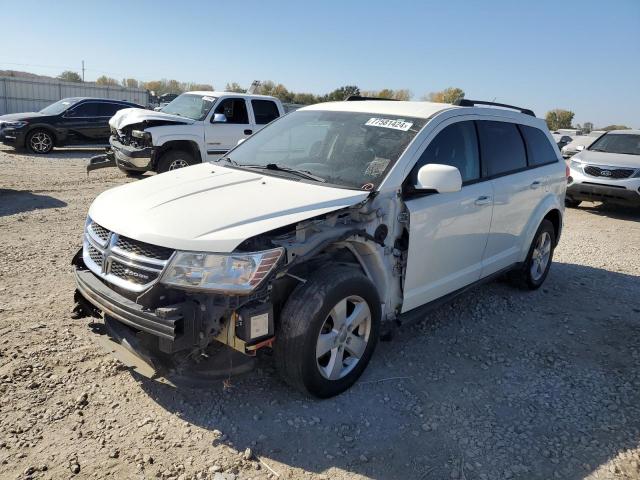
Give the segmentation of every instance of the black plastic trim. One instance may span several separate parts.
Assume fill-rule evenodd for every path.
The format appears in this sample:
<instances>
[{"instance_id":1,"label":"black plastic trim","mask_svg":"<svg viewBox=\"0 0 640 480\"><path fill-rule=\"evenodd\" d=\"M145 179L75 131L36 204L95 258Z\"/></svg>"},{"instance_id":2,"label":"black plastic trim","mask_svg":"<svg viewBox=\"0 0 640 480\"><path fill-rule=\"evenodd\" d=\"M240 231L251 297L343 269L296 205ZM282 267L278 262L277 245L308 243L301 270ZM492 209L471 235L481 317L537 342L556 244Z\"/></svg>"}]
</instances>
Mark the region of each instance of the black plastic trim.
<instances>
[{"instance_id":1,"label":"black plastic trim","mask_svg":"<svg viewBox=\"0 0 640 480\"><path fill-rule=\"evenodd\" d=\"M516 110L524 114L535 117L535 114L532 110L507 104L485 101L478 100L474 100L462 98L455 101L454 105L458 106L467 107L472 107L478 105L483 105L500 107L509 109Z\"/></svg>"}]
</instances>

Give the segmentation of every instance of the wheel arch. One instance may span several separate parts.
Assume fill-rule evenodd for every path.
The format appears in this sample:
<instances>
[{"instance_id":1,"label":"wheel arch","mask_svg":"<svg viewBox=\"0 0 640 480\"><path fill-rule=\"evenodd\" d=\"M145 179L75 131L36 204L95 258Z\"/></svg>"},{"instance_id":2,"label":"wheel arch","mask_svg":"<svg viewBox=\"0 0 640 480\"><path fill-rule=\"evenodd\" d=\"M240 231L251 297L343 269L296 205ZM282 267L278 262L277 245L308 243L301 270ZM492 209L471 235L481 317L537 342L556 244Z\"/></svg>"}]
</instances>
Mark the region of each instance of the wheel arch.
<instances>
[{"instance_id":1,"label":"wheel arch","mask_svg":"<svg viewBox=\"0 0 640 480\"><path fill-rule=\"evenodd\" d=\"M174 151L178 150L185 151L191 154L196 163L201 163L202 159L199 146L194 140L170 140L160 146L156 151L154 157L154 161L153 168L157 169L160 158L166 153L173 150Z\"/></svg>"},{"instance_id":2,"label":"wheel arch","mask_svg":"<svg viewBox=\"0 0 640 480\"><path fill-rule=\"evenodd\" d=\"M34 124L30 125L28 129L24 135L24 146L26 149L28 139L32 132L38 130L42 130L46 131L52 135L54 147L61 145L61 135L57 132L55 128L48 124Z\"/></svg>"},{"instance_id":3,"label":"wheel arch","mask_svg":"<svg viewBox=\"0 0 640 480\"><path fill-rule=\"evenodd\" d=\"M530 245L537 230L542 221L546 219L553 224L555 232L555 244L557 245L562 232L563 216L563 208L555 195L549 194L539 203L537 207L532 213L526 226L520 241L520 261L524 261L528 253Z\"/></svg>"}]
</instances>

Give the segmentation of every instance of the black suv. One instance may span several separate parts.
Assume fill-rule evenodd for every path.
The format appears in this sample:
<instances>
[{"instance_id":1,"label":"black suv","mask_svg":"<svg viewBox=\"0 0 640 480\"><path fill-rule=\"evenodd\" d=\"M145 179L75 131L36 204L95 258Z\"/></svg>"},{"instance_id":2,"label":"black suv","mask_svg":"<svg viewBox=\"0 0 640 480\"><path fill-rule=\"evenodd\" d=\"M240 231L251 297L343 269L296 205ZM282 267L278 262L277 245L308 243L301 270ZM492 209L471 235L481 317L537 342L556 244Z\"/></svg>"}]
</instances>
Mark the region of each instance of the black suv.
<instances>
[{"instance_id":1,"label":"black suv","mask_svg":"<svg viewBox=\"0 0 640 480\"><path fill-rule=\"evenodd\" d=\"M60 100L37 112L7 114L0 117L0 141L7 145L11 145L17 148L25 147L34 153L43 154L49 153L56 146L78 146L107 144L110 133L108 121L118 110L126 108L145 108L131 102L97 98L73 97Z\"/></svg>"}]
</instances>

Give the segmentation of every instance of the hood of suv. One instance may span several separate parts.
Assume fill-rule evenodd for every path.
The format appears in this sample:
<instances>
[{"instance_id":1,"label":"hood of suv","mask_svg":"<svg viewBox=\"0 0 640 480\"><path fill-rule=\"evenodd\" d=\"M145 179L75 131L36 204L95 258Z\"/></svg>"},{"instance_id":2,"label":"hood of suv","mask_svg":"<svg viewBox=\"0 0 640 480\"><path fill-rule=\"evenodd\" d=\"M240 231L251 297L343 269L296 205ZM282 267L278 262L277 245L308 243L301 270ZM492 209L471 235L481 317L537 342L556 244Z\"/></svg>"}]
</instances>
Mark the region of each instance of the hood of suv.
<instances>
[{"instance_id":1,"label":"hood of suv","mask_svg":"<svg viewBox=\"0 0 640 480\"><path fill-rule=\"evenodd\" d=\"M573 157L573 159L586 163L596 165L600 165L616 167L640 168L640 155L636 155L612 153L594 151L585 149Z\"/></svg>"},{"instance_id":2,"label":"hood of suv","mask_svg":"<svg viewBox=\"0 0 640 480\"><path fill-rule=\"evenodd\" d=\"M365 200L368 192L337 188L282 178L206 163L173 171L111 189L98 196L91 206L89 214L93 220L107 229L140 241L175 249L226 253L233 251L244 239L316 216L354 205Z\"/></svg>"},{"instance_id":3,"label":"hood of suv","mask_svg":"<svg viewBox=\"0 0 640 480\"><path fill-rule=\"evenodd\" d=\"M195 121L189 118L179 116L140 108L126 108L118 111L109 121L110 126L119 130L129 125L138 124L145 122L152 122L157 125L159 121L166 124L193 124Z\"/></svg>"}]
</instances>

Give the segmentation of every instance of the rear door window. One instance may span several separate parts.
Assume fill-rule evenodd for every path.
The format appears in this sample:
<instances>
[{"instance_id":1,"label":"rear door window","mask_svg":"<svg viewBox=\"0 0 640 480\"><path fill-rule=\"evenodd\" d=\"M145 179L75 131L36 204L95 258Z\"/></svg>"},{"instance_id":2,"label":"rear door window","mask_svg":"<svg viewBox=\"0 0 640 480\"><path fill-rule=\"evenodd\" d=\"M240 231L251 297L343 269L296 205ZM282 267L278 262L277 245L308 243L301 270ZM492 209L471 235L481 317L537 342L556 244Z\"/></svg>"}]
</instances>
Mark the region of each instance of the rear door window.
<instances>
[{"instance_id":1,"label":"rear door window","mask_svg":"<svg viewBox=\"0 0 640 480\"><path fill-rule=\"evenodd\" d=\"M98 115L102 117L111 117L118 111L124 108L132 108L127 105L116 103L112 103L104 102L99 104L98 105Z\"/></svg>"},{"instance_id":2,"label":"rear door window","mask_svg":"<svg viewBox=\"0 0 640 480\"><path fill-rule=\"evenodd\" d=\"M528 159L529 166L539 166L559 161L558 160L554 150L545 134L538 128L522 125L519 126L519 127L524 137L527 149Z\"/></svg>"},{"instance_id":3,"label":"rear door window","mask_svg":"<svg viewBox=\"0 0 640 480\"><path fill-rule=\"evenodd\" d=\"M94 117L98 116L98 102L86 102L81 104L70 110L68 116L75 118L79 118Z\"/></svg>"},{"instance_id":4,"label":"rear door window","mask_svg":"<svg viewBox=\"0 0 640 480\"><path fill-rule=\"evenodd\" d=\"M262 125L263 124L267 124L279 117L279 112L277 106L274 101L264 100L252 100L251 102L255 116L256 124Z\"/></svg>"},{"instance_id":5,"label":"rear door window","mask_svg":"<svg viewBox=\"0 0 640 480\"><path fill-rule=\"evenodd\" d=\"M483 169L483 175L489 177L497 176L527 168L527 159L525 147L522 137L516 125L508 122L488 121L477 121L478 131Z\"/></svg>"}]
</instances>

